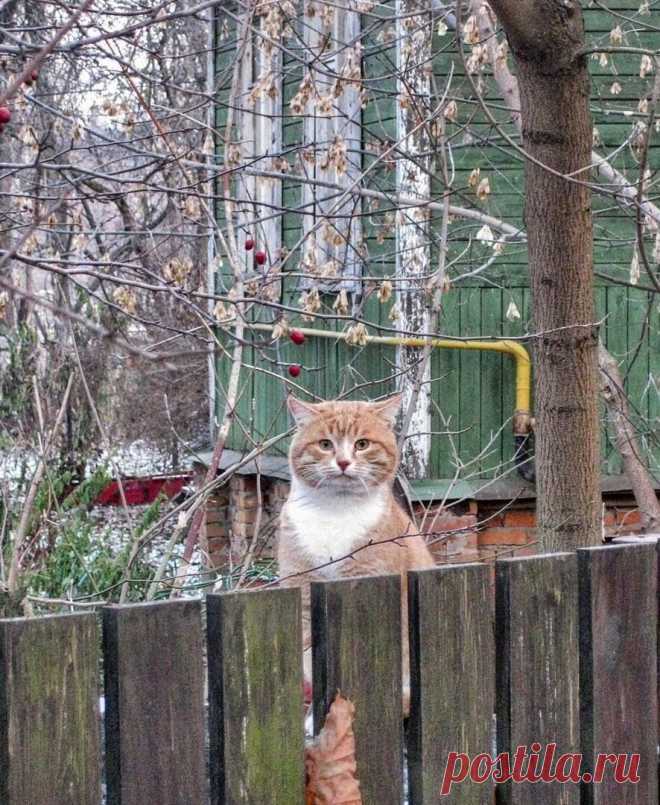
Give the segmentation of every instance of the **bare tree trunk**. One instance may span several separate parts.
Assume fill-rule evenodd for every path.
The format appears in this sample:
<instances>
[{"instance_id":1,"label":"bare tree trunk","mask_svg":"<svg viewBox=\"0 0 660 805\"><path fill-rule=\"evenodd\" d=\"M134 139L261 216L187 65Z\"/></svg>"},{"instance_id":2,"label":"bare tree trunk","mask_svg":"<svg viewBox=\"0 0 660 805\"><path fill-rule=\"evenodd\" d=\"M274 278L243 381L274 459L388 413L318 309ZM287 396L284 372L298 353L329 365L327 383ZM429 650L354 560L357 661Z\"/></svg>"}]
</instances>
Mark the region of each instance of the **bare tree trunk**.
<instances>
[{"instance_id":1,"label":"bare tree trunk","mask_svg":"<svg viewBox=\"0 0 660 805\"><path fill-rule=\"evenodd\" d=\"M592 126L589 108L590 81L585 57L578 54L584 44L584 27L580 4L574 0L492 0L491 4L504 28L516 62L520 93L523 145L530 158L526 162L525 220L529 244L529 263L535 331L540 334L535 341L535 375L537 502L538 537L546 550L565 550L601 541L600 460L598 401L597 333L594 324L591 190L584 184L590 177L584 169L591 164Z\"/></svg>"},{"instance_id":2,"label":"bare tree trunk","mask_svg":"<svg viewBox=\"0 0 660 805\"><path fill-rule=\"evenodd\" d=\"M608 420L615 445L622 458L623 464L640 512L642 527L646 530L660 529L660 503L642 458L633 423L630 418L628 400L623 387L623 383L617 362L607 351L601 343L599 349L599 363L601 375L601 388L607 411Z\"/></svg>"}]
</instances>

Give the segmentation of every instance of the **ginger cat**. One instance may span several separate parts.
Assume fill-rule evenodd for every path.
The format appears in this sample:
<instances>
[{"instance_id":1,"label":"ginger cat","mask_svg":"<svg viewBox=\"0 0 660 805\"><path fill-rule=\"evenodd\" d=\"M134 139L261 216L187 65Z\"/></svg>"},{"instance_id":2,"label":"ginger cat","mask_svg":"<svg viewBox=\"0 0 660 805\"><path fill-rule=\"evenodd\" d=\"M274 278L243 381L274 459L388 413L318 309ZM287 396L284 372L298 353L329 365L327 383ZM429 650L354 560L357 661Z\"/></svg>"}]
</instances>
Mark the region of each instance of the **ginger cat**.
<instances>
[{"instance_id":1,"label":"ginger cat","mask_svg":"<svg viewBox=\"0 0 660 805\"><path fill-rule=\"evenodd\" d=\"M354 576L400 573L402 580L402 636L404 707L407 713L409 702L409 660L407 614L407 570L434 567L434 561L424 541L394 498L392 487L399 459L393 426L401 403L401 394L378 402L325 402L312 404L289 397L288 406L297 426L290 450L291 489L281 515L278 549L279 572L282 586L302 587L304 664L306 682L311 681L311 647L310 582ZM350 559L346 557L362 546ZM364 547L371 539L375 544Z\"/></svg>"}]
</instances>

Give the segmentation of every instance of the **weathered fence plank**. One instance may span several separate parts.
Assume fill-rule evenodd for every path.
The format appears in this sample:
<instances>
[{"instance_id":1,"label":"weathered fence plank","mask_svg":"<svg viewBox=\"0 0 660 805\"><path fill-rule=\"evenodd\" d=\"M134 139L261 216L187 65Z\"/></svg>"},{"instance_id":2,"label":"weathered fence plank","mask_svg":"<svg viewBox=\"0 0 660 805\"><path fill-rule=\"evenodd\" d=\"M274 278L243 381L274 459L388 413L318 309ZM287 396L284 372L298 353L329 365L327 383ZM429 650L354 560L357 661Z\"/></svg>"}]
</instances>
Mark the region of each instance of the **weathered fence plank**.
<instances>
[{"instance_id":1,"label":"weathered fence plank","mask_svg":"<svg viewBox=\"0 0 660 805\"><path fill-rule=\"evenodd\" d=\"M656 545L647 544L636 546L611 546L578 550L580 593L580 676L581 732L584 757L583 771L593 777L598 753L618 755L640 754L639 783L617 783L614 777L615 763L605 765L602 783L584 785L582 805L658 805L657 748L658 726L655 714L657 710L657 580Z\"/></svg>"},{"instance_id":2,"label":"weathered fence plank","mask_svg":"<svg viewBox=\"0 0 660 805\"><path fill-rule=\"evenodd\" d=\"M537 772L541 772L546 749L549 744L556 744L556 755L579 752L579 715L578 604L577 559L576 554L555 554L528 558L499 560L496 564L496 647L497 733L498 753L509 752L513 769L517 747L525 747L528 753L540 751ZM498 801L507 805L526 805L532 801L537 805L578 805L580 798L580 786L575 782L502 783L498 792Z\"/></svg>"},{"instance_id":3,"label":"weathered fence plank","mask_svg":"<svg viewBox=\"0 0 660 805\"><path fill-rule=\"evenodd\" d=\"M207 598L209 682L211 803L215 805L226 803L235 805L300 805L304 798L301 606L299 589L230 593Z\"/></svg>"},{"instance_id":4,"label":"weathered fence plank","mask_svg":"<svg viewBox=\"0 0 660 805\"><path fill-rule=\"evenodd\" d=\"M311 584L315 732L319 730L338 690L354 703L356 709L354 726L356 741L357 769L364 805L396 805L402 798L402 762L401 607L400 577L396 576L378 576Z\"/></svg>"},{"instance_id":5,"label":"weathered fence plank","mask_svg":"<svg viewBox=\"0 0 660 805\"><path fill-rule=\"evenodd\" d=\"M474 564L449 566L432 570L416 571L409 574L409 597L412 694L408 742L410 793L411 805L434 805L438 802L443 777L450 752L464 753L471 758L479 754L492 752L494 701L494 650L492 597L489 587L489 567ZM450 802L456 805L490 805L493 800L493 781L480 784L467 780L451 788Z\"/></svg>"},{"instance_id":6,"label":"weathered fence plank","mask_svg":"<svg viewBox=\"0 0 660 805\"><path fill-rule=\"evenodd\" d=\"M205 749L203 650L199 601L176 601L162 603L107 607L103 610L106 708L105 722L108 805L143 805L147 802L162 805L188 805L207 801Z\"/></svg>"},{"instance_id":7,"label":"weathered fence plank","mask_svg":"<svg viewBox=\"0 0 660 805\"><path fill-rule=\"evenodd\" d=\"M87 614L0 621L0 804L9 805L99 805L101 793L98 698L98 642L95 615Z\"/></svg>"}]
</instances>

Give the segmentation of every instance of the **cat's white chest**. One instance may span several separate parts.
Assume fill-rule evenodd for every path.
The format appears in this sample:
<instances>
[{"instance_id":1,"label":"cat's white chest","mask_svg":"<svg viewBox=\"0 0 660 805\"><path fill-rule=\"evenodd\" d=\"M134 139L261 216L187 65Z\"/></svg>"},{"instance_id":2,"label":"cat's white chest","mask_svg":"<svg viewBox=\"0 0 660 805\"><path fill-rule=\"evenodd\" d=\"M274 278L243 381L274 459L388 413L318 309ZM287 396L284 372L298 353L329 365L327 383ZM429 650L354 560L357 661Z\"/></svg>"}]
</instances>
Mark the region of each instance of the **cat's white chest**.
<instances>
[{"instance_id":1,"label":"cat's white chest","mask_svg":"<svg viewBox=\"0 0 660 805\"><path fill-rule=\"evenodd\" d=\"M354 549L366 543L372 536L372 532L385 513L386 503L384 495L378 492L366 499L348 496L332 496L324 497L293 491L286 505L286 513L289 521L295 532L297 544L309 562L315 566L345 557Z\"/></svg>"}]
</instances>

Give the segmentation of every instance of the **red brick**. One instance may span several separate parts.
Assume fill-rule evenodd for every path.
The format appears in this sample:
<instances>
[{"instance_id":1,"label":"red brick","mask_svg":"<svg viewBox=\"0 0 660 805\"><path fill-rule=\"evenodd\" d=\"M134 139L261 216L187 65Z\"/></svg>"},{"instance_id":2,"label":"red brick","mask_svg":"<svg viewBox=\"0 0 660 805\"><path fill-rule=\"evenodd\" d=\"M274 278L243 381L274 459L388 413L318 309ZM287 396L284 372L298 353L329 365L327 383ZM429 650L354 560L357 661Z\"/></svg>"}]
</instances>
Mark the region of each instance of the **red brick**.
<instances>
[{"instance_id":1,"label":"red brick","mask_svg":"<svg viewBox=\"0 0 660 805\"><path fill-rule=\"evenodd\" d=\"M483 529L505 527L505 516L503 512L497 513L484 513L479 519L479 527Z\"/></svg>"},{"instance_id":2,"label":"red brick","mask_svg":"<svg viewBox=\"0 0 660 805\"><path fill-rule=\"evenodd\" d=\"M519 548L517 548L513 553L509 554L514 558L533 556L537 555L540 551L540 547L537 543L537 545L530 545Z\"/></svg>"},{"instance_id":3,"label":"red brick","mask_svg":"<svg viewBox=\"0 0 660 805\"><path fill-rule=\"evenodd\" d=\"M477 536L476 532L467 532L449 537L445 542L448 557L458 555L466 551L471 550L477 551Z\"/></svg>"},{"instance_id":4,"label":"red brick","mask_svg":"<svg viewBox=\"0 0 660 805\"><path fill-rule=\"evenodd\" d=\"M467 549L461 553L437 557L436 560L440 565L452 564L473 563L481 561L479 551Z\"/></svg>"},{"instance_id":5,"label":"red brick","mask_svg":"<svg viewBox=\"0 0 660 805\"><path fill-rule=\"evenodd\" d=\"M271 484L269 492L269 496L271 500L276 499L283 501L287 500L290 490L290 483L283 481L276 481Z\"/></svg>"},{"instance_id":6,"label":"red brick","mask_svg":"<svg viewBox=\"0 0 660 805\"><path fill-rule=\"evenodd\" d=\"M615 510L616 522L619 524L624 524L628 526L640 525L641 519L640 512L636 509L629 510Z\"/></svg>"},{"instance_id":7,"label":"red brick","mask_svg":"<svg viewBox=\"0 0 660 805\"><path fill-rule=\"evenodd\" d=\"M258 506L252 506L254 507L236 509L232 515L232 524L241 523L253 524L257 521L258 511Z\"/></svg>"},{"instance_id":8,"label":"red brick","mask_svg":"<svg viewBox=\"0 0 660 805\"><path fill-rule=\"evenodd\" d=\"M526 528L500 527L494 528L487 528L479 532L479 545L525 545L534 540L534 530Z\"/></svg>"},{"instance_id":9,"label":"red brick","mask_svg":"<svg viewBox=\"0 0 660 805\"><path fill-rule=\"evenodd\" d=\"M217 538L227 538L228 532L228 527L225 523L219 524L221 523L215 524L207 523L206 528L206 533L209 540Z\"/></svg>"},{"instance_id":10,"label":"red brick","mask_svg":"<svg viewBox=\"0 0 660 805\"><path fill-rule=\"evenodd\" d=\"M504 526L513 527L534 528L536 523L535 513L533 510L525 509L513 509L505 512L504 515Z\"/></svg>"},{"instance_id":11,"label":"red brick","mask_svg":"<svg viewBox=\"0 0 660 805\"><path fill-rule=\"evenodd\" d=\"M251 539L254 532L254 528L253 524L233 522L231 529L231 535L232 543L236 537L237 538L242 540Z\"/></svg>"},{"instance_id":12,"label":"red brick","mask_svg":"<svg viewBox=\"0 0 660 805\"><path fill-rule=\"evenodd\" d=\"M232 496L236 493L247 492L256 493L257 487L257 481L256 476L247 476L233 475L230 481L230 484Z\"/></svg>"},{"instance_id":13,"label":"red brick","mask_svg":"<svg viewBox=\"0 0 660 805\"><path fill-rule=\"evenodd\" d=\"M221 517L217 512L213 512L207 515L206 520L206 524L211 527L212 526L222 526L226 524L229 520L229 508Z\"/></svg>"},{"instance_id":14,"label":"red brick","mask_svg":"<svg viewBox=\"0 0 660 805\"><path fill-rule=\"evenodd\" d=\"M214 493L209 496L207 504L207 508L223 507L229 504L230 495L228 490L223 490L223 491Z\"/></svg>"},{"instance_id":15,"label":"red brick","mask_svg":"<svg viewBox=\"0 0 660 805\"><path fill-rule=\"evenodd\" d=\"M209 554L213 554L226 549L229 547L229 541L227 537L222 538L218 537L208 539L207 548Z\"/></svg>"},{"instance_id":16,"label":"red brick","mask_svg":"<svg viewBox=\"0 0 660 805\"><path fill-rule=\"evenodd\" d=\"M446 510L427 515L423 525L423 531L427 534L434 534L458 532L465 530L466 531L475 529L477 522L477 518L473 515L455 515L451 511Z\"/></svg>"},{"instance_id":17,"label":"red brick","mask_svg":"<svg viewBox=\"0 0 660 805\"><path fill-rule=\"evenodd\" d=\"M235 509L248 508L252 508L258 506L258 499L257 495L249 492L237 492L232 498L232 503L231 508Z\"/></svg>"}]
</instances>

